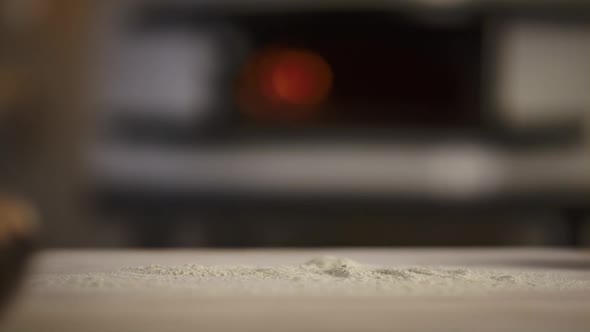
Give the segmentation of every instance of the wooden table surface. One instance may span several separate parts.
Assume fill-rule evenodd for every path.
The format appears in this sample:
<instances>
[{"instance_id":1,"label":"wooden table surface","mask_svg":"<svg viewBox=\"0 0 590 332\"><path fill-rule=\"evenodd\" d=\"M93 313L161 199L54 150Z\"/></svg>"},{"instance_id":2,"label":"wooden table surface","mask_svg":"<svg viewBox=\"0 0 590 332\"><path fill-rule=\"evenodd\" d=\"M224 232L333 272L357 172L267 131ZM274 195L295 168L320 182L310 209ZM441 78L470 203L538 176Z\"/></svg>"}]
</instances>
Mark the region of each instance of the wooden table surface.
<instances>
[{"instance_id":1,"label":"wooden table surface","mask_svg":"<svg viewBox=\"0 0 590 332\"><path fill-rule=\"evenodd\" d=\"M189 331L407 331L427 330L446 331L590 331L590 292L538 294L512 296L508 295L359 297L286 296L266 297L205 297L158 294L70 292L42 292L25 288L5 316L0 329L4 331ZM590 251L577 251L558 249L367 249L203 250L157 250L147 251L125 250L98 251L94 250L54 250L40 253L33 260L31 274L62 274L112 271L122 267L153 264L174 265L193 263L206 265L229 264L268 265L298 264L318 255L331 255L348 258L364 263L394 266L411 265L455 265L481 267L498 267L540 271L562 271L590 281Z\"/></svg>"}]
</instances>

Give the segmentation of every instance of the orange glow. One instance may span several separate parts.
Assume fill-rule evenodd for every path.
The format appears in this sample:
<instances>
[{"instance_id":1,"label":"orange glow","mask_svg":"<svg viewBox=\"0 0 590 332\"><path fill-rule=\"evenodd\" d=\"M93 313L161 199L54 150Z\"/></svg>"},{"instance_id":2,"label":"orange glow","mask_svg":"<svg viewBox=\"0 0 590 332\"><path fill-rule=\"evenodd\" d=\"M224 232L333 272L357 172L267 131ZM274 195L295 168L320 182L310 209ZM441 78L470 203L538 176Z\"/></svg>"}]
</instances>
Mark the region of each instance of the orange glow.
<instances>
[{"instance_id":1,"label":"orange glow","mask_svg":"<svg viewBox=\"0 0 590 332\"><path fill-rule=\"evenodd\" d=\"M308 120L315 116L319 110L318 106L322 104L328 97L332 84L332 72L330 66L320 55L308 50L279 48L281 49L266 49L259 53L246 65L238 89L238 101L243 111L261 120L284 121L290 122Z\"/></svg>"},{"instance_id":2,"label":"orange glow","mask_svg":"<svg viewBox=\"0 0 590 332\"><path fill-rule=\"evenodd\" d=\"M318 55L309 51L295 50L283 50L271 58L266 65L268 69L262 77L263 91L271 98L280 100L287 103L298 105L316 105L324 101L328 94L331 87L332 79L332 74L329 65Z\"/></svg>"}]
</instances>

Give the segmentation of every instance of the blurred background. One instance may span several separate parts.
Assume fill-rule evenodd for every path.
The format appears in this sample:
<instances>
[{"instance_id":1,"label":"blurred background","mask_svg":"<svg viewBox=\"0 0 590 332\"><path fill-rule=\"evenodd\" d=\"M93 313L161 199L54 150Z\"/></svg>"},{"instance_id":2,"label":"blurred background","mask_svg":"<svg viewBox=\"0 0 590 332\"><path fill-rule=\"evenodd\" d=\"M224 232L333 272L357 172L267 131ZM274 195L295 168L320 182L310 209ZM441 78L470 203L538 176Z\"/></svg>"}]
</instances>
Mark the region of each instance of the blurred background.
<instances>
[{"instance_id":1,"label":"blurred background","mask_svg":"<svg viewBox=\"0 0 590 332\"><path fill-rule=\"evenodd\" d=\"M40 244L45 247L278 246L369 246L590 245L590 5L585 1L506 1L462 0L368 1L335 0L179 1L126 0L2 0L0 6L0 190L4 196L28 201L40 215Z\"/></svg>"}]
</instances>

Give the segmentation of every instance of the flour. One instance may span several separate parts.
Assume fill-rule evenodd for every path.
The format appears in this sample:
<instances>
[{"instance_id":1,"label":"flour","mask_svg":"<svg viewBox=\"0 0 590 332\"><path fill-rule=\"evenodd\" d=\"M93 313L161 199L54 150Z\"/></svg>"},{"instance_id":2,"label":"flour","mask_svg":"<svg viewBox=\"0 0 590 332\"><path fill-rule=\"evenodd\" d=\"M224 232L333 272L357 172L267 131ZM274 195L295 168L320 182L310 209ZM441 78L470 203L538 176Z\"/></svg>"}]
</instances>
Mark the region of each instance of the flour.
<instances>
[{"instance_id":1,"label":"flour","mask_svg":"<svg viewBox=\"0 0 590 332\"><path fill-rule=\"evenodd\" d=\"M366 265L347 259L326 256L315 258L300 265L291 265L272 267L248 266L208 266L196 265L166 266L154 265L139 267L130 267L107 273L67 274L41 275L35 277L30 281L34 289L45 291L57 291L80 290L105 292L142 290L174 292L179 291L187 294L204 295L383 295L421 295L444 294L452 295L523 291L559 291L564 290L581 291L590 291L590 280L578 279L571 275L557 272L547 273L528 271L465 268L459 267L393 267Z\"/></svg>"}]
</instances>

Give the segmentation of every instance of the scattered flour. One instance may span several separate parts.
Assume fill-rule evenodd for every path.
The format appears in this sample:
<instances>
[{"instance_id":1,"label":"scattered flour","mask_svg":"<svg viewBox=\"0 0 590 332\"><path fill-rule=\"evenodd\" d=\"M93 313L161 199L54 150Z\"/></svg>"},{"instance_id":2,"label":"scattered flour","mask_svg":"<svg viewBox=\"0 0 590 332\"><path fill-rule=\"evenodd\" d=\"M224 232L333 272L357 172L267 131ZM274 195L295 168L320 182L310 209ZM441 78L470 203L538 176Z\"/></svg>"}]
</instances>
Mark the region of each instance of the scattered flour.
<instances>
[{"instance_id":1,"label":"scattered flour","mask_svg":"<svg viewBox=\"0 0 590 332\"><path fill-rule=\"evenodd\" d=\"M559 272L544 273L540 272L507 270L439 267L409 267L397 268L360 264L352 260L327 256L316 258L297 266L260 267L252 266L208 266L196 265L166 266L154 265L139 267L130 267L107 273L38 275L31 280L33 288L38 290L53 291L73 290L104 291L164 290L168 292L173 291L199 295L361 295L419 295L446 294L450 295L487 293L512 291L590 291L590 280L579 279Z\"/></svg>"}]
</instances>

